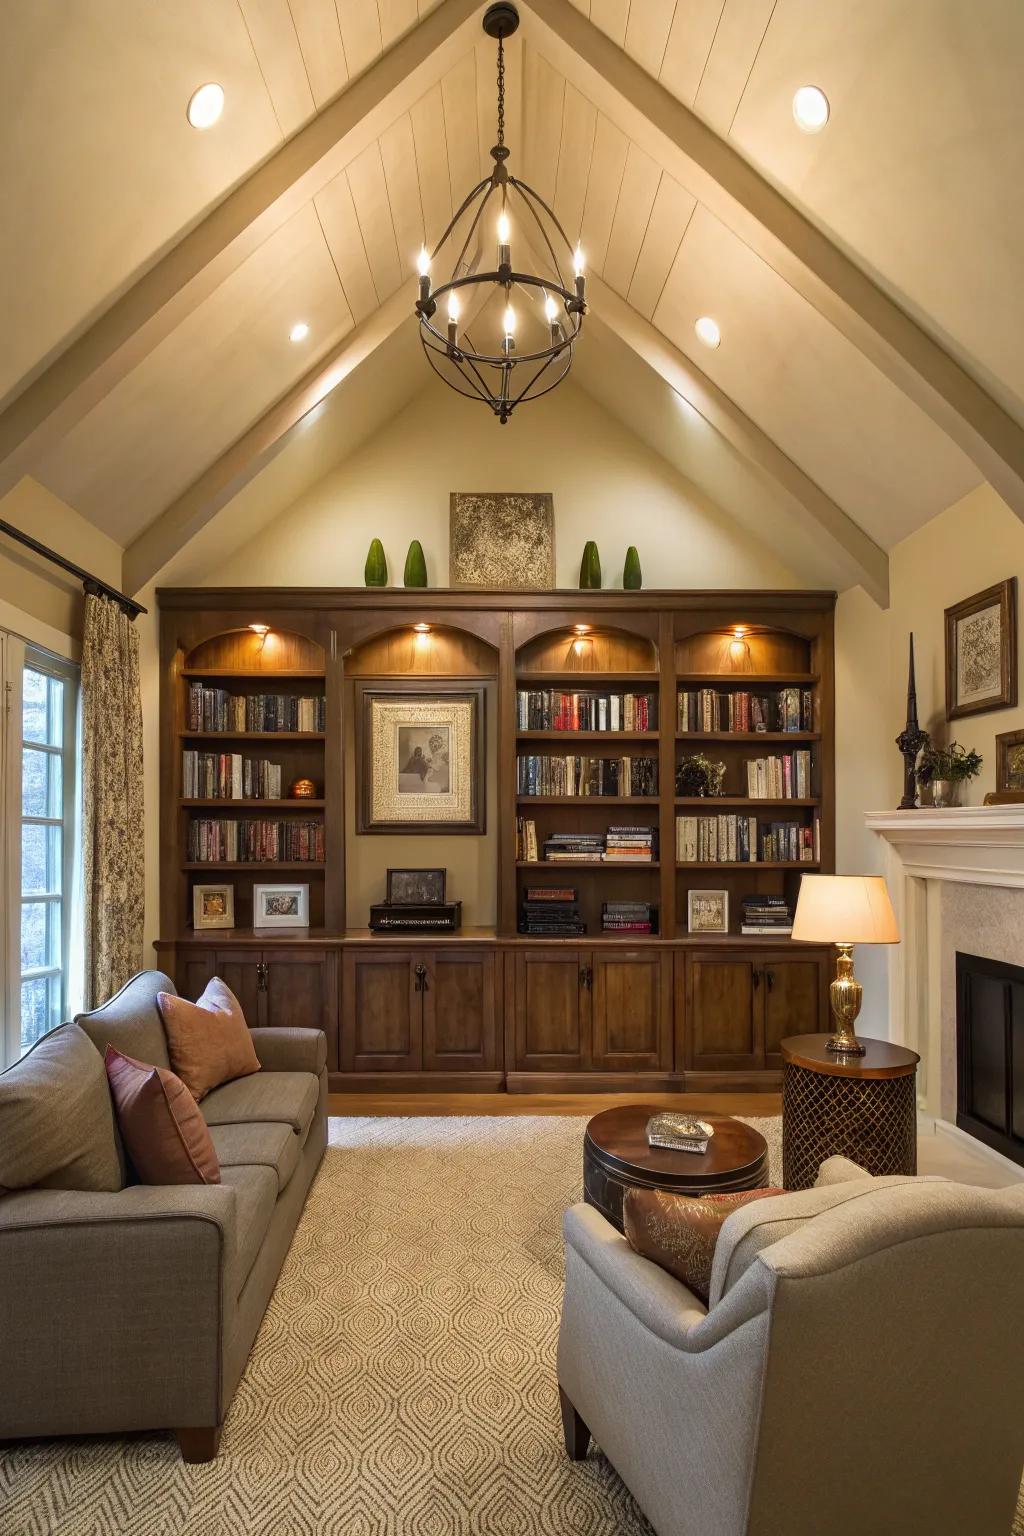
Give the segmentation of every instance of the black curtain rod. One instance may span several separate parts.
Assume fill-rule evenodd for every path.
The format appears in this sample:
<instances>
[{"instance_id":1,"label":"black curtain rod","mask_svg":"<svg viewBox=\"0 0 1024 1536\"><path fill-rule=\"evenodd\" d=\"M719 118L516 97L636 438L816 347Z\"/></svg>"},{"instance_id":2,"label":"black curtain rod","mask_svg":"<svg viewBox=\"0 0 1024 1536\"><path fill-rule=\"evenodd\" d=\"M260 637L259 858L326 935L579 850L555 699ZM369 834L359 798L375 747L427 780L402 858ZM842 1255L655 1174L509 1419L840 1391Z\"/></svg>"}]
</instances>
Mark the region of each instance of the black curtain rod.
<instances>
[{"instance_id":1,"label":"black curtain rod","mask_svg":"<svg viewBox=\"0 0 1024 1536\"><path fill-rule=\"evenodd\" d=\"M87 594L105 596L117 602L131 619L148 612L146 608L115 588L100 580L47 546L5 521L0 520L0 531L40 556L61 568L81 581Z\"/></svg>"}]
</instances>

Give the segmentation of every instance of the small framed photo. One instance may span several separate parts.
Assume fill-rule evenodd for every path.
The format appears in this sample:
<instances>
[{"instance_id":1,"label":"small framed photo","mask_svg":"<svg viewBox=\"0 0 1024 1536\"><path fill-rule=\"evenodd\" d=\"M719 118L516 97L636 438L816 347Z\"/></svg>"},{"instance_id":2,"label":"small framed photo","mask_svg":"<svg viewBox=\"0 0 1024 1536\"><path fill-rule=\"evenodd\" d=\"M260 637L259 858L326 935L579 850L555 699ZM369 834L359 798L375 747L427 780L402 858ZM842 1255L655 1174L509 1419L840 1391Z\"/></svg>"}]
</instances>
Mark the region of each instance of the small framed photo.
<instances>
[{"instance_id":1,"label":"small framed photo","mask_svg":"<svg viewBox=\"0 0 1024 1536\"><path fill-rule=\"evenodd\" d=\"M445 900L446 872L445 868L394 869L387 869L387 903L392 904L443 904Z\"/></svg>"},{"instance_id":2,"label":"small framed photo","mask_svg":"<svg viewBox=\"0 0 1024 1536\"><path fill-rule=\"evenodd\" d=\"M1016 578L1010 578L945 609L946 716L950 720L1017 705Z\"/></svg>"},{"instance_id":3,"label":"small framed photo","mask_svg":"<svg viewBox=\"0 0 1024 1536\"><path fill-rule=\"evenodd\" d=\"M253 892L253 928L309 927L309 886L305 884L255 884Z\"/></svg>"},{"instance_id":4,"label":"small framed photo","mask_svg":"<svg viewBox=\"0 0 1024 1536\"><path fill-rule=\"evenodd\" d=\"M715 933L726 934L729 930L729 894L727 890L689 890L687 896L687 908L688 930L692 934Z\"/></svg>"},{"instance_id":5,"label":"small framed photo","mask_svg":"<svg viewBox=\"0 0 1024 1536\"><path fill-rule=\"evenodd\" d=\"M193 887L193 925L196 930L230 928L234 927L234 887L230 884L198 884Z\"/></svg>"},{"instance_id":6,"label":"small framed photo","mask_svg":"<svg viewBox=\"0 0 1024 1536\"><path fill-rule=\"evenodd\" d=\"M996 752L996 794L1015 801L1024 801L1024 729L996 734L995 740ZM986 803L1000 803L997 801L986 796Z\"/></svg>"}]
</instances>

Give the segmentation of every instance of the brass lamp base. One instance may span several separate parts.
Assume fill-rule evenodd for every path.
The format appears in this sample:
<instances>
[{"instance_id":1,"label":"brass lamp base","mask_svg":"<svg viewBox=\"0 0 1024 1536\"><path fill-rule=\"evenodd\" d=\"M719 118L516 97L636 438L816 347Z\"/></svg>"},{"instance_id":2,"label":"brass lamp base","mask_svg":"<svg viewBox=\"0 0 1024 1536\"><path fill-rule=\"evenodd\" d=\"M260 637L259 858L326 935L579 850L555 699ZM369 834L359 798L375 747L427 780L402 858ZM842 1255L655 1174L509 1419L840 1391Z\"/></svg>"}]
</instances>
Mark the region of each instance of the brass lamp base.
<instances>
[{"instance_id":1,"label":"brass lamp base","mask_svg":"<svg viewBox=\"0 0 1024 1536\"><path fill-rule=\"evenodd\" d=\"M837 973L830 985L830 1002L836 1030L827 1042L826 1049L836 1054L849 1055L865 1055L866 1048L857 1040L853 1026L861 1008L863 988L853 975L852 944L838 944Z\"/></svg>"}]
</instances>

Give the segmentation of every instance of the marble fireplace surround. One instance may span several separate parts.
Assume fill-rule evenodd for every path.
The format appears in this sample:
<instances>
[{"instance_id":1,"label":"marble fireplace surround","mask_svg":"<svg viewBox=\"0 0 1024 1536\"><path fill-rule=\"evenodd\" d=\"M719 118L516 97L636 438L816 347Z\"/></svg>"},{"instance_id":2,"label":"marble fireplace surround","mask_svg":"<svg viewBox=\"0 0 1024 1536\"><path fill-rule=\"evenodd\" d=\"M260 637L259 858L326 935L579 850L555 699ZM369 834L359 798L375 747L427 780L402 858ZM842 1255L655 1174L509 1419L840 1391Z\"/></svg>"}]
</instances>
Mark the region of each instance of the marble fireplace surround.
<instances>
[{"instance_id":1,"label":"marble fireplace surround","mask_svg":"<svg viewBox=\"0 0 1024 1536\"><path fill-rule=\"evenodd\" d=\"M885 872L903 938L892 952L889 975L890 1037L917 1051L921 1057L918 1079L919 1107L941 1128L956 1131L956 1004L955 955L958 950L1013 964L1024 964L1024 804L868 813L865 824L885 842ZM974 1149L982 1145L971 1137Z\"/></svg>"}]
</instances>

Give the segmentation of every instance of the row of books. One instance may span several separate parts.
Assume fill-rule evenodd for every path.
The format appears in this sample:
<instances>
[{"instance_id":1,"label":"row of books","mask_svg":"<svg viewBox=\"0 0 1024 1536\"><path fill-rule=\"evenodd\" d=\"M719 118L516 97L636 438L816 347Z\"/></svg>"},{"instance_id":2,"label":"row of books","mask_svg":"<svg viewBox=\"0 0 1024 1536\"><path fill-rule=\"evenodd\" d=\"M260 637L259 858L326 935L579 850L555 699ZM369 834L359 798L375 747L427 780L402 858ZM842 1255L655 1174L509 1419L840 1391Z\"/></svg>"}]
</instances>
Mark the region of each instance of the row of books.
<instances>
[{"instance_id":1,"label":"row of books","mask_svg":"<svg viewBox=\"0 0 1024 1536\"><path fill-rule=\"evenodd\" d=\"M657 833L649 826L618 825L609 827L606 833L554 832L545 839L542 846L543 860L549 862L636 863L653 862L657 854ZM535 820L519 816L516 821L516 862L538 862L540 857Z\"/></svg>"},{"instance_id":2,"label":"row of books","mask_svg":"<svg viewBox=\"0 0 1024 1536\"><path fill-rule=\"evenodd\" d=\"M326 701L324 696L299 696L275 694L235 695L222 688L205 687L202 683L196 682L189 685L187 729L191 731L320 732L325 731Z\"/></svg>"},{"instance_id":3,"label":"row of books","mask_svg":"<svg viewBox=\"0 0 1024 1536\"><path fill-rule=\"evenodd\" d=\"M764 732L813 730L814 711L813 690L787 687L770 693L724 692L709 688L678 692L677 729L684 732Z\"/></svg>"},{"instance_id":4,"label":"row of books","mask_svg":"<svg viewBox=\"0 0 1024 1536\"><path fill-rule=\"evenodd\" d=\"M760 821L753 815L719 814L710 816L678 816L676 822L676 857L680 863L705 862L739 863L744 862L817 862L820 857L820 819L815 816L813 826L789 821Z\"/></svg>"},{"instance_id":5,"label":"row of books","mask_svg":"<svg viewBox=\"0 0 1024 1536\"><path fill-rule=\"evenodd\" d=\"M782 936L791 934L793 918L787 899L783 896L757 895L743 898L740 904L741 925L740 930L743 935L766 935Z\"/></svg>"},{"instance_id":6,"label":"row of books","mask_svg":"<svg viewBox=\"0 0 1024 1536\"><path fill-rule=\"evenodd\" d=\"M799 750L784 755L753 759L746 761L747 794L752 798L763 799L798 798L810 798L812 794L811 781L811 753L807 750Z\"/></svg>"},{"instance_id":7,"label":"row of books","mask_svg":"<svg viewBox=\"0 0 1024 1536\"><path fill-rule=\"evenodd\" d=\"M577 936L587 931L578 909L578 892L572 887L528 887L525 892L521 910L519 931L525 934L550 937Z\"/></svg>"},{"instance_id":8,"label":"row of books","mask_svg":"<svg viewBox=\"0 0 1024 1536\"><path fill-rule=\"evenodd\" d=\"M268 862L299 862L322 863L324 859L324 827L322 821L297 821L293 819L201 819L192 820L189 830L189 862Z\"/></svg>"},{"instance_id":9,"label":"row of books","mask_svg":"<svg viewBox=\"0 0 1024 1536\"><path fill-rule=\"evenodd\" d=\"M517 726L518 730L573 731L647 731L655 728L657 721L657 707L655 694L575 692L570 693L551 689L519 689L517 693Z\"/></svg>"},{"instance_id":10,"label":"row of books","mask_svg":"<svg viewBox=\"0 0 1024 1536\"><path fill-rule=\"evenodd\" d=\"M649 902L633 901L609 901L602 904L601 925L604 932L620 932L653 933L657 932L656 907Z\"/></svg>"},{"instance_id":11,"label":"row of books","mask_svg":"<svg viewBox=\"0 0 1024 1536\"><path fill-rule=\"evenodd\" d=\"M544 755L520 755L517 764L517 789L520 796L657 796L657 759L653 757L622 756L614 758Z\"/></svg>"},{"instance_id":12,"label":"row of books","mask_svg":"<svg viewBox=\"0 0 1024 1536\"><path fill-rule=\"evenodd\" d=\"M282 795L282 770L280 765L264 760L248 759L237 753L203 753L186 749L182 754L182 781L184 798L243 800L247 799L280 799Z\"/></svg>"}]
</instances>

